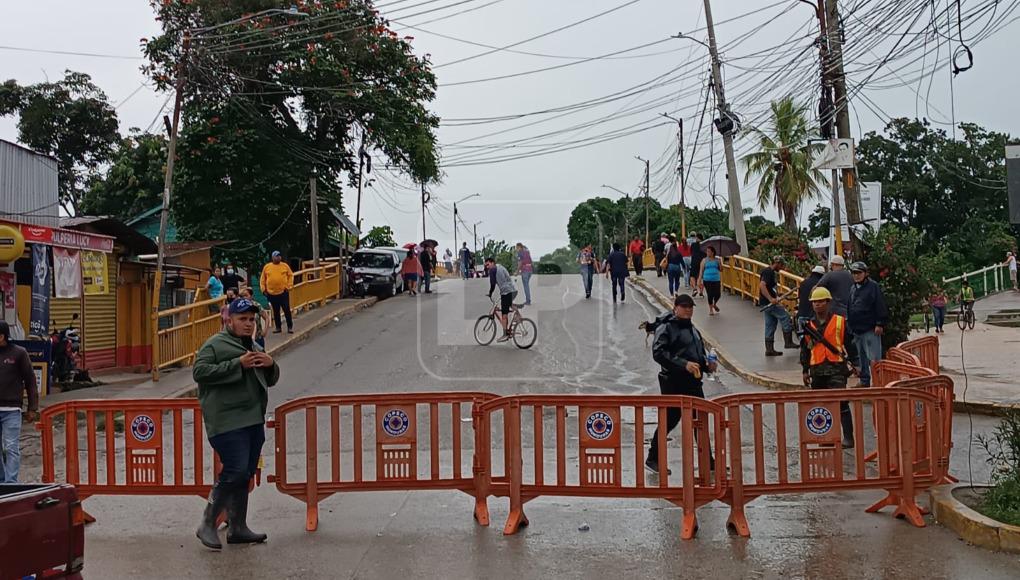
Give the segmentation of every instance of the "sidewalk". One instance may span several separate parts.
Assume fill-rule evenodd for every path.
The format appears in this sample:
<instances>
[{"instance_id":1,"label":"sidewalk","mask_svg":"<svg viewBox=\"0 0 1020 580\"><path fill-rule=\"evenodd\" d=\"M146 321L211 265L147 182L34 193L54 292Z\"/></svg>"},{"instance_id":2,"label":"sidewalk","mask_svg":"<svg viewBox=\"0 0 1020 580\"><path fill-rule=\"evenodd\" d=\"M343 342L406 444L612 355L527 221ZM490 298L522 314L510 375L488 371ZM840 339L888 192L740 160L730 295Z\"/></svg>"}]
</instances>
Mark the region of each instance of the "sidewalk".
<instances>
[{"instance_id":1,"label":"sidewalk","mask_svg":"<svg viewBox=\"0 0 1020 580\"><path fill-rule=\"evenodd\" d=\"M112 384L75 390L42 397L39 404L42 408L65 401L87 399L158 398L171 398L193 396L196 387L192 379L191 366L165 369L161 372L159 381L146 380L136 384ZM329 302L323 307L304 311L295 317L295 331L294 335L282 334L270 334L267 338L267 353L276 356L307 338L317 330L331 323L334 317L344 317L370 306L378 300L375 296L362 299L342 299Z\"/></svg>"},{"instance_id":2,"label":"sidewalk","mask_svg":"<svg viewBox=\"0 0 1020 580\"><path fill-rule=\"evenodd\" d=\"M940 336L940 361L942 372L954 380L956 399L954 409L958 411L968 410L980 413L998 414L1004 406L1020 406L1020 328L1003 328L980 323L964 334L964 357L959 356L961 332L955 324L947 321L945 334ZM739 299L724 292L719 305L722 313L708 317L707 300L697 297L694 321L708 344L717 349L722 362L746 381L772 389L787 390L803 389L797 351L786 350L784 356L765 358L764 353L764 324L762 316L750 301ZM631 282L647 291L664 309L671 308L666 277L657 278L652 271L651 276L631 277ZM1020 308L1020 294L1000 294L977 302L975 309L980 319L989 313L1008 308ZM966 363L967 379L965 380L962 363ZM783 342L777 330L778 343ZM924 336L922 332L910 337Z\"/></svg>"}]
</instances>

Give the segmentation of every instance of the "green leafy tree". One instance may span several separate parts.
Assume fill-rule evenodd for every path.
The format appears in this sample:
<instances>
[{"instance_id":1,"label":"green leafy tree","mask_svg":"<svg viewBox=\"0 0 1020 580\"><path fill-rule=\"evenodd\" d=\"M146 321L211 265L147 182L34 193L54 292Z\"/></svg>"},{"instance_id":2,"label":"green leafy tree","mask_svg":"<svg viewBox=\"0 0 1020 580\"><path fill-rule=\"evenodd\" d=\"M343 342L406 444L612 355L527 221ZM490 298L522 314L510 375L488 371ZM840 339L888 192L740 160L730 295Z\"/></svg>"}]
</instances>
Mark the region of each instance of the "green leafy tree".
<instances>
[{"instance_id":1,"label":"green leafy tree","mask_svg":"<svg viewBox=\"0 0 1020 580\"><path fill-rule=\"evenodd\" d=\"M882 219L904 228L916 228L921 236L923 255L961 256L963 260L949 259L956 271L977 269L1002 260L1005 251L1015 246L1018 230L1008 224L1008 198L1006 192L1004 150L1011 138L1006 134L990 131L970 123L960 123L956 140L943 129L934 129L925 121L898 118L890 121L883 133L868 132L858 146L859 170L862 180L883 183Z\"/></svg>"},{"instance_id":2,"label":"green leafy tree","mask_svg":"<svg viewBox=\"0 0 1020 580\"><path fill-rule=\"evenodd\" d=\"M376 226L371 228L367 235L361 239L360 244L368 248L383 247L395 247L396 245L393 232L390 226Z\"/></svg>"},{"instance_id":3,"label":"green leafy tree","mask_svg":"<svg viewBox=\"0 0 1020 580\"><path fill-rule=\"evenodd\" d=\"M136 132L131 136L121 139L112 156L111 163L104 177L95 179L82 198L82 209L84 213L94 215L107 215L126 220L160 204L164 185L167 139L161 135Z\"/></svg>"},{"instance_id":4,"label":"green leafy tree","mask_svg":"<svg viewBox=\"0 0 1020 580\"><path fill-rule=\"evenodd\" d=\"M516 258L514 247L503 240L488 239L484 246L479 252L480 255L476 258L476 264L481 264L483 260L490 258L494 258L497 264L503 265L508 271L513 272Z\"/></svg>"},{"instance_id":5,"label":"green leafy tree","mask_svg":"<svg viewBox=\"0 0 1020 580\"><path fill-rule=\"evenodd\" d=\"M579 273L579 266L577 263L577 256L579 249L575 246L568 246L559 248L541 258L536 266L536 272L540 274L574 274Z\"/></svg>"},{"instance_id":6,"label":"green leafy tree","mask_svg":"<svg viewBox=\"0 0 1020 580\"><path fill-rule=\"evenodd\" d=\"M567 227L567 232L570 243L579 248L591 244L596 251L601 255L613 240L617 224L622 224L623 214L621 206L609 198L601 197L594 197L579 204L571 213Z\"/></svg>"},{"instance_id":7,"label":"green leafy tree","mask_svg":"<svg viewBox=\"0 0 1020 580\"><path fill-rule=\"evenodd\" d=\"M389 167L406 172L415 182L436 182L440 177L435 132L439 120L426 106L435 96L436 83L428 57L414 56L409 37L399 36L368 0L349 0L337 2L299 1L295 6L307 16L273 15L252 19L240 18L269 8L288 9L291 0L196 0L181 2L150 1L164 32L144 42L149 64L144 68L159 88L166 89L174 84L185 29L242 20L196 36L187 59L188 76L184 88L184 111L173 209L180 228L191 235L236 240L239 251L263 252L270 246L287 250L291 255L308 254L311 222L307 204L296 201L307 194L308 177L316 174L319 186L321 239L331 221L327 209L340 207L344 175L349 186L356 180L360 143L381 155Z\"/></svg>"},{"instance_id":8,"label":"green leafy tree","mask_svg":"<svg viewBox=\"0 0 1020 580\"><path fill-rule=\"evenodd\" d=\"M18 115L18 140L34 150L51 155L57 159L59 176L59 200L65 211L72 215L80 214L82 199L88 187L100 174L100 170L109 160L119 139L117 117L104 92L95 85L88 74L66 71L63 80L23 86L11 79L0 85L0 116Z\"/></svg>"},{"instance_id":9,"label":"green leafy tree","mask_svg":"<svg viewBox=\"0 0 1020 580\"><path fill-rule=\"evenodd\" d=\"M827 183L821 172L811 167L816 152L821 146L810 142L816 135L807 118L808 106L796 104L792 97L788 96L771 103L772 114L769 124L769 133L753 127L747 131L749 135L758 141L758 151L745 155L741 160L745 168L745 185L755 176L761 176L758 189L758 203L761 210L774 205L782 217L785 229L792 234L797 234L797 219L801 205L806 201L820 194L819 183Z\"/></svg>"},{"instance_id":10,"label":"green leafy tree","mask_svg":"<svg viewBox=\"0 0 1020 580\"><path fill-rule=\"evenodd\" d=\"M805 233L808 240L813 240L828 239L831 229L830 225L831 213L830 208L822 205L818 205L808 218L808 226Z\"/></svg>"},{"instance_id":11,"label":"green leafy tree","mask_svg":"<svg viewBox=\"0 0 1020 580\"><path fill-rule=\"evenodd\" d=\"M921 233L914 228L903 228L895 224L885 224L876 232L869 232L864 236L865 260L869 267L871 277L880 284L890 313L889 320L882 338L886 349L908 339L910 315L919 310L921 303L931 292L934 287L933 282L925 267L925 261L921 256L923 245Z\"/></svg>"}]
</instances>

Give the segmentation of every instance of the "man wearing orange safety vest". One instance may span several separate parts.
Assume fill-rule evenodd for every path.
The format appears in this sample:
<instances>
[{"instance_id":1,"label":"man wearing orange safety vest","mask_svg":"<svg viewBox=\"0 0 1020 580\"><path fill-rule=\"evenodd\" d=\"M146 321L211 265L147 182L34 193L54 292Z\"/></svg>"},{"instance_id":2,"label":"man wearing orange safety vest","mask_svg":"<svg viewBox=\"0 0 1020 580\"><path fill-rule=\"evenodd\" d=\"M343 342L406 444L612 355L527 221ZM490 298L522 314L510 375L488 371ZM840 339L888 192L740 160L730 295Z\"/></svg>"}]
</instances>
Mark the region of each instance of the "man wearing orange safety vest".
<instances>
[{"instance_id":1,"label":"man wearing orange safety vest","mask_svg":"<svg viewBox=\"0 0 1020 580\"><path fill-rule=\"evenodd\" d=\"M815 316L804 325L804 337L801 343L800 361L803 369L804 384L813 389L827 389L846 388L849 375L858 373L851 363L856 359L857 355L847 323L846 317L831 312L832 295L828 289L816 286L809 297ZM854 436L852 415L847 401L841 401L840 406L841 411L842 443L844 448L854 448Z\"/></svg>"}]
</instances>

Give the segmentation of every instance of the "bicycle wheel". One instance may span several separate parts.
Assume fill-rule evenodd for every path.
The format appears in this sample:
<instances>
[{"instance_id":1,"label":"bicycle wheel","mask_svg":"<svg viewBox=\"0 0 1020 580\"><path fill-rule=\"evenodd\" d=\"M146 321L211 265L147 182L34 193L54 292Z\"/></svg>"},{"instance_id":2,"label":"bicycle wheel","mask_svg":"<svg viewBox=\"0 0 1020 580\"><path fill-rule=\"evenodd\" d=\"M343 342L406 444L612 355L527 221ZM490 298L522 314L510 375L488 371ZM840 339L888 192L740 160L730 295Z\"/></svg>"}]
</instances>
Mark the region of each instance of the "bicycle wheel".
<instances>
[{"instance_id":1,"label":"bicycle wheel","mask_svg":"<svg viewBox=\"0 0 1020 580\"><path fill-rule=\"evenodd\" d=\"M958 314L957 319L957 325L961 331L965 330L967 326L967 317L965 311L961 310Z\"/></svg>"},{"instance_id":2,"label":"bicycle wheel","mask_svg":"<svg viewBox=\"0 0 1020 580\"><path fill-rule=\"evenodd\" d=\"M973 311L969 310L967 314L967 325L969 329L973 330L975 326L976 321L976 317Z\"/></svg>"},{"instance_id":3,"label":"bicycle wheel","mask_svg":"<svg viewBox=\"0 0 1020 580\"><path fill-rule=\"evenodd\" d=\"M521 349L528 349L537 341L537 326L533 321L527 318L521 318L515 326L513 333L513 340L516 346Z\"/></svg>"},{"instance_id":4,"label":"bicycle wheel","mask_svg":"<svg viewBox=\"0 0 1020 580\"><path fill-rule=\"evenodd\" d=\"M482 346L486 346L492 343L496 336L496 324L492 315L478 317L474 326L474 337L477 343Z\"/></svg>"}]
</instances>

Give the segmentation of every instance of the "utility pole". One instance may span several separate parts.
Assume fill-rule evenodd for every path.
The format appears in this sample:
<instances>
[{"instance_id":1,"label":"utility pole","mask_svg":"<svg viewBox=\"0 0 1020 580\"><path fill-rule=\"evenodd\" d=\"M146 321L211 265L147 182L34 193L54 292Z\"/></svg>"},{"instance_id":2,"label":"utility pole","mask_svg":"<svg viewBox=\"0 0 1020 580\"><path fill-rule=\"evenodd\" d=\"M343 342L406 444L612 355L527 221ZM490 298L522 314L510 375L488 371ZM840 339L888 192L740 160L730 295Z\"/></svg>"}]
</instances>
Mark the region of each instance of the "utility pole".
<instances>
[{"instance_id":1,"label":"utility pole","mask_svg":"<svg viewBox=\"0 0 1020 580\"><path fill-rule=\"evenodd\" d=\"M422 229L423 235L422 240L427 239L426 230L426 205L429 200L429 195L426 191L425 181L421 182L422 217Z\"/></svg>"},{"instance_id":2,"label":"utility pole","mask_svg":"<svg viewBox=\"0 0 1020 580\"><path fill-rule=\"evenodd\" d=\"M834 112L837 136L842 139L851 139L849 110L843 60L843 51L839 13L837 0L825 0L825 34L828 46L829 67L834 97ZM842 169L842 181L846 204L848 226L861 223L859 192L855 169ZM850 229L851 240L857 249L857 241L853 239L852 229ZM838 213L834 223L839 223ZM855 250L855 256L861 253Z\"/></svg>"},{"instance_id":3,"label":"utility pole","mask_svg":"<svg viewBox=\"0 0 1020 580\"><path fill-rule=\"evenodd\" d=\"M643 159L639 156L635 156L639 161L643 161L645 165L645 183L644 187L645 193L645 215L646 219L645 230L645 248L649 247L649 226L650 222L649 217L649 205L650 183L650 161Z\"/></svg>"},{"instance_id":4,"label":"utility pole","mask_svg":"<svg viewBox=\"0 0 1020 580\"><path fill-rule=\"evenodd\" d=\"M473 225L474 249L474 253L478 253L478 249L477 225L477 223Z\"/></svg>"},{"instance_id":5,"label":"utility pole","mask_svg":"<svg viewBox=\"0 0 1020 580\"><path fill-rule=\"evenodd\" d=\"M710 0L704 0L704 7L712 67L713 85L716 96L718 114L717 127L722 136L725 154L728 184L728 196L731 220L737 241L741 248L740 255L747 256L748 251L742 204L737 177L735 156L733 146L733 134L737 129L736 124L727 104L725 98L711 9Z\"/></svg>"},{"instance_id":6,"label":"utility pole","mask_svg":"<svg viewBox=\"0 0 1020 580\"><path fill-rule=\"evenodd\" d=\"M681 226L681 239L686 239L685 200L684 150L683 119L673 117L666 113L661 115L678 123L678 162L677 169L679 176L679 195Z\"/></svg>"},{"instance_id":7,"label":"utility pole","mask_svg":"<svg viewBox=\"0 0 1020 580\"><path fill-rule=\"evenodd\" d=\"M313 168L313 176L309 178L310 192L310 204L312 251L313 268L319 268L319 238L318 215L317 184L317 178L315 170ZM343 251L343 238L341 244L341 254Z\"/></svg>"},{"instance_id":8,"label":"utility pole","mask_svg":"<svg viewBox=\"0 0 1020 580\"><path fill-rule=\"evenodd\" d=\"M361 141L361 144L359 148L359 164L358 187L356 210L356 218L355 223L360 231L361 225L360 213L363 187L363 179L366 156L369 160L368 172L371 173L371 158L365 152L365 136L363 133ZM360 245L360 239L357 244Z\"/></svg>"}]
</instances>

